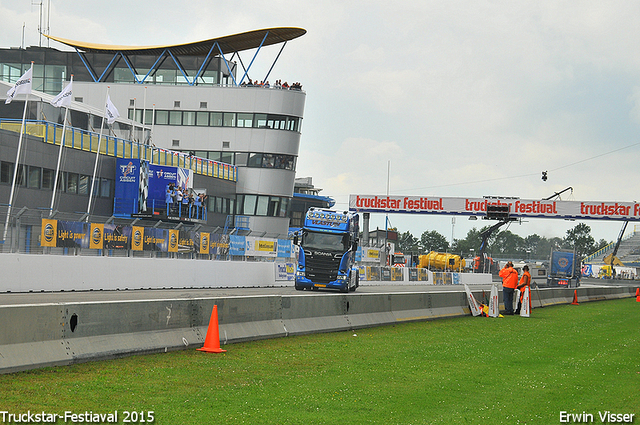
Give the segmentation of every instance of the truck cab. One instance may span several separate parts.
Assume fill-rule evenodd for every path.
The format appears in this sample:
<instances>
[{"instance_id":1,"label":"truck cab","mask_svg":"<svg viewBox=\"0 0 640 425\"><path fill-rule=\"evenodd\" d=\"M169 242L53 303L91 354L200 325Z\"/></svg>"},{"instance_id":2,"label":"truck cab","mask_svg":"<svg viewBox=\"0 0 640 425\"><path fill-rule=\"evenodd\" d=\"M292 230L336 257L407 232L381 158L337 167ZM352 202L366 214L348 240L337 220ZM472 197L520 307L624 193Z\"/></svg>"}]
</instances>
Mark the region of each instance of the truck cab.
<instances>
[{"instance_id":1,"label":"truck cab","mask_svg":"<svg viewBox=\"0 0 640 425\"><path fill-rule=\"evenodd\" d=\"M343 292L355 291L359 284L359 273L355 263L355 255L357 250L359 229L358 215L347 211L341 212L326 209L312 208L306 214L303 227L294 237L294 244L299 246L298 261L295 279L295 286L297 290L309 289L316 290L320 288L337 289Z\"/></svg>"}]
</instances>

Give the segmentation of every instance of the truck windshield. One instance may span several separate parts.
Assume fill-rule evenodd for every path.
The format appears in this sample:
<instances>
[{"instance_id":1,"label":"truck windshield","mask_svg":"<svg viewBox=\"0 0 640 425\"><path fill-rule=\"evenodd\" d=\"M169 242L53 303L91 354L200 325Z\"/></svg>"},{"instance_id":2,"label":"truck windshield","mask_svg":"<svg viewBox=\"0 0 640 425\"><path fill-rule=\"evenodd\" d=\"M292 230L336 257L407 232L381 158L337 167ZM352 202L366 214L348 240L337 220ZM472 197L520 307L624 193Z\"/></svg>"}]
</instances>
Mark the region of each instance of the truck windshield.
<instances>
[{"instance_id":1,"label":"truck windshield","mask_svg":"<svg viewBox=\"0 0 640 425\"><path fill-rule=\"evenodd\" d=\"M306 232L303 234L302 247L309 249L314 249L326 251L338 251L343 252L347 250L348 242L348 235L311 232Z\"/></svg>"}]
</instances>

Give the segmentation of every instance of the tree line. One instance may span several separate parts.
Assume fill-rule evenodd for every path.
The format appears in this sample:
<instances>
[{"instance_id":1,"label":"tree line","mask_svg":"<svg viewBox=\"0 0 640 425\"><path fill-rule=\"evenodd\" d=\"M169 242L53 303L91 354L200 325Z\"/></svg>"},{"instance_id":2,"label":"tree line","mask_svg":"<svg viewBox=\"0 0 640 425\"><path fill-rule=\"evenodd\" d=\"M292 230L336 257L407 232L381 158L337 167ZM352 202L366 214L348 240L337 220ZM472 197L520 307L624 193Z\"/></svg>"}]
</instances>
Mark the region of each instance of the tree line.
<instances>
[{"instance_id":1,"label":"tree line","mask_svg":"<svg viewBox=\"0 0 640 425\"><path fill-rule=\"evenodd\" d=\"M524 238L507 230L496 230L489 236L484 252L496 258L507 258L527 260L539 260L548 259L552 250L563 249L575 250L579 258L583 258L595 252L611 243L603 239L597 242L591 235L591 227L581 222L567 231L564 238L556 237L548 238L533 234ZM451 245L446 237L434 230L423 232L419 239L415 237L409 232L398 232L398 240L396 244L396 250L405 254L414 253L427 253L431 251L455 253L464 257L475 256L479 251L482 241L482 233L492 226L488 225L478 229L474 228L469 231L464 239L455 239Z\"/></svg>"}]
</instances>

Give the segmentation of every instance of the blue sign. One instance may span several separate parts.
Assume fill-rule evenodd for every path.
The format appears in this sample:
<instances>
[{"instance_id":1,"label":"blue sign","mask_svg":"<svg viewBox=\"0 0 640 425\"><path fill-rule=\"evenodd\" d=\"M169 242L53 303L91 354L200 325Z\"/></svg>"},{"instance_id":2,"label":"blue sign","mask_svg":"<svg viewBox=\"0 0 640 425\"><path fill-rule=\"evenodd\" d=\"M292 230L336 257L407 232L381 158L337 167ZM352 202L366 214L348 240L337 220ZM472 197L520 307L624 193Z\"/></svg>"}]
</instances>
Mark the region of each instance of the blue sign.
<instances>
[{"instance_id":1,"label":"blue sign","mask_svg":"<svg viewBox=\"0 0 640 425\"><path fill-rule=\"evenodd\" d=\"M116 164L115 198L120 201L116 203L114 214L123 214L128 215L138 213L139 209L138 202L140 182L140 159L132 159L118 158Z\"/></svg>"},{"instance_id":2,"label":"blue sign","mask_svg":"<svg viewBox=\"0 0 640 425\"><path fill-rule=\"evenodd\" d=\"M178 168L171 166L149 165L148 200L155 200L164 202L166 198L166 190L169 184L173 183L177 188L178 184Z\"/></svg>"},{"instance_id":3,"label":"blue sign","mask_svg":"<svg viewBox=\"0 0 640 425\"><path fill-rule=\"evenodd\" d=\"M291 240L283 239L278 239L277 244L277 257L287 258L291 258L292 256L292 249L293 245Z\"/></svg>"},{"instance_id":4,"label":"blue sign","mask_svg":"<svg viewBox=\"0 0 640 425\"><path fill-rule=\"evenodd\" d=\"M245 256L245 236L230 235L229 240L229 255L234 256Z\"/></svg>"},{"instance_id":5,"label":"blue sign","mask_svg":"<svg viewBox=\"0 0 640 425\"><path fill-rule=\"evenodd\" d=\"M574 252L552 252L551 267L551 274L555 276L573 276L574 256Z\"/></svg>"}]
</instances>

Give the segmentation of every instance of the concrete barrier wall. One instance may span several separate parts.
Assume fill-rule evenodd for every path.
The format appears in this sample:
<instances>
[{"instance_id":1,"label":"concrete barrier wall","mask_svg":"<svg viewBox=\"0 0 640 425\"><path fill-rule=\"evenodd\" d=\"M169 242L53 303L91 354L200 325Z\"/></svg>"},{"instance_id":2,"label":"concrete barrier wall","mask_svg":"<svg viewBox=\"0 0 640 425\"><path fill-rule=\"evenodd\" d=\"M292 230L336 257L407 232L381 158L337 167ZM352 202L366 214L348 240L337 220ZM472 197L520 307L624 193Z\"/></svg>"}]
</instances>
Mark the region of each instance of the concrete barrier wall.
<instances>
[{"instance_id":1,"label":"concrete barrier wall","mask_svg":"<svg viewBox=\"0 0 640 425\"><path fill-rule=\"evenodd\" d=\"M222 344L267 338L314 333L357 329L409 321L416 321L470 314L463 288L453 285L450 291L426 292L424 288L413 292L381 293L313 293L240 297L73 303L0 306L0 374L48 366L65 365L91 360L105 359L140 353L162 352L187 348L197 348L204 344L213 306L218 305L219 336ZM635 295L635 289L630 287L577 288L579 302L629 297ZM550 288L533 292L533 306L572 303L574 290ZM480 299L483 291L474 291L475 298Z\"/></svg>"},{"instance_id":2,"label":"concrete barrier wall","mask_svg":"<svg viewBox=\"0 0 640 425\"><path fill-rule=\"evenodd\" d=\"M258 287L290 286L294 283L286 281L276 281L276 262L257 262L143 258L107 257L13 254L0 254L0 293L8 292L137 289ZM492 278L490 274L459 274L459 284L490 284ZM421 285L434 283L433 273L429 272L429 282L409 282L408 269L403 269L403 284ZM375 282L367 281L368 284L389 284L390 282Z\"/></svg>"},{"instance_id":3,"label":"concrete barrier wall","mask_svg":"<svg viewBox=\"0 0 640 425\"><path fill-rule=\"evenodd\" d=\"M0 269L2 273L0 280L0 292L95 290L136 289L251 287L276 286L274 263L268 262L248 262L143 258L98 257L10 254L0 254ZM289 283L285 282L277 282L278 287Z\"/></svg>"}]
</instances>

